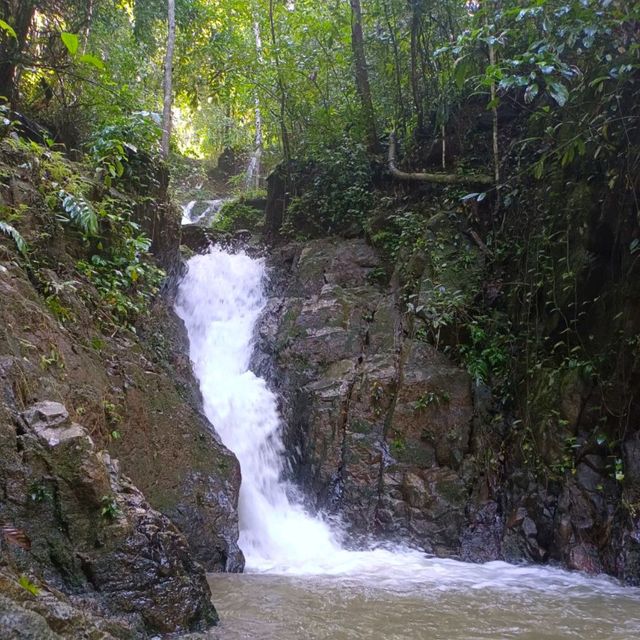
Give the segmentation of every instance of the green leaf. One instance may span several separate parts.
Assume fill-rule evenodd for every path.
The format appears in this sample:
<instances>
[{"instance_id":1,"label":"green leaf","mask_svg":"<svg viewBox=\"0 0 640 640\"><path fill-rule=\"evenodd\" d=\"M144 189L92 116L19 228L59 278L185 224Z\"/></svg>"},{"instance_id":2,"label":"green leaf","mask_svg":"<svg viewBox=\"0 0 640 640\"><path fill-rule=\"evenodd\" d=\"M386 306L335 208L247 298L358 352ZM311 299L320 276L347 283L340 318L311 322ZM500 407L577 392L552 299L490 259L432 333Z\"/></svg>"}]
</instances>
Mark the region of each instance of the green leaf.
<instances>
[{"instance_id":1,"label":"green leaf","mask_svg":"<svg viewBox=\"0 0 640 640\"><path fill-rule=\"evenodd\" d=\"M77 35L71 33L65 32L61 32L61 37L62 41L71 55L73 56L77 53L79 46L79 39Z\"/></svg>"},{"instance_id":2,"label":"green leaf","mask_svg":"<svg viewBox=\"0 0 640 640\"><path fill-rule=\"evenodd\" d=\"M22 575L19 579L19 585L33 595L38 596L40 592L40 588L29 580L27 576Z\"/></svg>"},{"instance_id":3,"label":"green leaf","mask_svg":"<svg viewBox=\"0 0 640 640\"><path fill-rule=\"evenodd\" d=\"M528 86L526 90L524 95L525 103L530 104L535 98L538 95L539 89L538 85L534 83Z\"/></svg>"},{"instance_id":4,"label":"green leaf","mask_svg":"<svg viewBox=\"0 0 640 640\"><path fill-rule=\"evenodd\" d=\"M79 57L79 61L93 66L100 70L104 70L105 66L102 60L96 56L88 54L84 54Z\"/></svg>"},{"instance_id":5,"label":"green leaf","mask_svg":"<svg viewBox=\"0 0 640 640\"><path fill-rule=\"evenodd\" d=\"M0 221L0 232L9 237L13 239L17 249L25 256L27 252L28 247L26 242L20 233L10 224L4 221Z\"/></svg>"},{"instance_id":6,"label":"green leaf","mask_svg":"<svg viewBox=\"0 0 640 640\"><path fill-rule=\"evenodd\" d=\"M90 236L96 236L98 232L98 221L97 216L90 203L81 196L76 196L64 190L60 190L58 194L61 202L62 207L66 215L60 217L62 222L70 222L81 229L82 232Z\"/></svg>"},{"instance_id":7,"label":"green leaf","mask_svg":"<svg viewBox=\"0 0 640 640\"><path fill-rule=\"evenodd\" d=\"M557 103L561 107L565 105L569 97L569 92L566 86L558 82L549 82L547 86L549 92L551 96Z\"/></svg>"},{"instance_id":8,"label":"green leaf","mask_svg":"<svg viewBox=\"0 0 640 640\"><path fill-rule=\"evenodd\" d=\"M13 27L3 20L0 20L0 29L4 30L8 35L12 37L17 39L17 35Z\"/></svg>"}]
</instances>

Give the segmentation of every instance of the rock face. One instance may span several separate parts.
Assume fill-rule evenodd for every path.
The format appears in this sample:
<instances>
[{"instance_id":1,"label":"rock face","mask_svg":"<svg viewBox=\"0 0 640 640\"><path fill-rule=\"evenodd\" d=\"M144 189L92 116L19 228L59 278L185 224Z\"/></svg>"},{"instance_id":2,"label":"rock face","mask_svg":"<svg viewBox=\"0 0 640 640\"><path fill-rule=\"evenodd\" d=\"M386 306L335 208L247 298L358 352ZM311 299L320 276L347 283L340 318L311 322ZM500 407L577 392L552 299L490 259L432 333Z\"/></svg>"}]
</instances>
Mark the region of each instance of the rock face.
<instances>
[{"instance_id":1,"label":"rock face","mask_svg":"<svg viewBox=\"0 0 640 640\"><path fill-rule=\"evenodd\" d=\"M146 321L139 338L124 332L105 338L83 301L95 294L76 283L73 289L60 293L59 302L75 320L64 325L53 316L23 270L15 262L6 262L0 274L0 380L11 393L8 404L15 412L49 398L63 401L73 421L83 424L99 447L106 448L121 461L123 470L143 492L152 505L171 519L187 537L196 559L210 571L241 570L244 560L238 546L237 504L241 470L235 456L223 446L198 407L200 401L187 356L186 337L180 321L161 301ZM58 275L49 272L48 278L58 281Z\"/></svg>"},{"instance_id":2,"label":"rock face","mask_svg":"<svg viewBox=\"0 0 640 640\"><path fill-rule=\"evenodd\" d=\"M441 556L454 556L470 561L506 560L510 561L559 562L570 568L614 574L633 584L640 583L640 521L619 508L623 496L611 473L609 460L595 452L582 458L573 473L566 472L560 480L543 482L523 455L523 439L517 429L494 409L490 389L472 382L468 374L422 338L415 324L419 319L408 314L395 276L389 285L378 285L381 264L375 252L364 240L321 239L274 249L272 260L272 292L261 328L255 366L280 394L293 475L306 491L313 508L340 514L355 542L362 537L374 536L409 542ZM585 431L582 390L568 381L558 403L568 432L541 434L543 451L562 446L568 436ZM637 504L631 488L639 486L636 461L640 456L637 437L631 436L625 447L625 501ZM428 288L418 291L419 304L428 304Z\"/></svg>"},{"instance_id":3,"label":"rock face","mask_svg":"<svg viewBox=\"0 0 640 640\"><path fill-rule=\"evenodd\" d=\"M142 494L120 471L118 463L105 452L97 452L85 428L72 422L65 407L58 402L44 401L27 408L14 422L5 408L0 425L3 453L0 463L0 485L3 495L0 518L3 523L2 557L6 572L0 586L5 594L13 595L11 573L37 577L26 582L37 606L27 603L26 609L33 609L46 621L47 633L38 631L43 622L22 611L24 603L13 609L5 601L0 608L0 635L10 638L26 615L31 621L22 621L34 631L34 637L70 637L84 625L76 610L86 608L91 617L104 616L115 637L139 636L146 630L164 633L205 627L217 620L203 570L192 558L185 538L167 518L151 508ZM66 623L58 620L61 608L67 608Z\"/></svg>"},{"instance_id":4,"label":"rock face","mask_svg":"<svg viewBox=\"0 0 640 640\"><path fill-rule=\"evenodd\" d=\"M375 275L381 264L373 250L360 240L341 241L317 240L300 247L287 247L280 256L281 264L291 264L288 284L272 299L260 337L263 352L274 355L278 373L271 379L280 381L290 451L300 451L294 463L296 473L310 495L317 496L316 507L340 513L354 533L382 535L411 542L444 555L457 555L464 523L468 490L463 462L469 452L473 405L469 376L426 342L408 339L398 292L375 285Z\"/></svg>"}]
</instances>

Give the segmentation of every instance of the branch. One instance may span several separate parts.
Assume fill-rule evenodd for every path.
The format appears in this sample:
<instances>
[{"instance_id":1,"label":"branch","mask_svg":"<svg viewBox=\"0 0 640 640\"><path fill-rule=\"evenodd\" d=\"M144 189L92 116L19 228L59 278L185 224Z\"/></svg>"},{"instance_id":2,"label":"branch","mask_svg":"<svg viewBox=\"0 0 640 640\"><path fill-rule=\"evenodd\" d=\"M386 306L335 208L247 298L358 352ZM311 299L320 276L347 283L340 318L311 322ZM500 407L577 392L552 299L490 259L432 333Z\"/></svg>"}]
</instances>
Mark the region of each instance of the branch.
<instances>
[{"instance_id":1,"label":"branch","mask_svg":"<svg viewBox=\"0 0 640 640\"><path fill-rule=\"evenodd\" d=\"M407 173L400 170L396 167L396 140L395 131L390 134L388 158L388 167L392 175L398 179L406 181L417 182L423 182L443 184L472 184L493 185L495 180L490 176L481 174L475 175L442 174L420 173Z\"/></svg>"}]
</instances>

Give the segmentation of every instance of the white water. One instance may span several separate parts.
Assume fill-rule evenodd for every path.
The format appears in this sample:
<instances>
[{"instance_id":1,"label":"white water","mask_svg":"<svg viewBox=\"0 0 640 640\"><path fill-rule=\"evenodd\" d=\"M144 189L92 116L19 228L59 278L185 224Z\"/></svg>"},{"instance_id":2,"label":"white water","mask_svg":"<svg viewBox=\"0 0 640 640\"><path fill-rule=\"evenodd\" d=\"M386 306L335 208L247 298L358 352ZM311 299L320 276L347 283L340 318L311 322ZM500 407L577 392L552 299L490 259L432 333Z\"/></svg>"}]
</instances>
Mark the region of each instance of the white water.
<instances>
[{"instance_id":1,"label":"white water","mask_svg":"<svg viewBox=\"0 0 640 640\"><path fill-rule=\"evenodd\" d=\"M248 568L256 570L274 569L287 570L337 554L340 548L327 524L309 516L295 498L293 487L281 479L283 449L276 399L264 382L249 370L255 324L265 304L263 289L265 274L263 261L240 254L232 255L215 248L208 254L190 259L188 273L181 285L177 303L177 312L187 326L190 342L190 354L203 396L205 412L225 443L239 458L243 477L240 495L240 545L245 554Z\"/></svg>"},{"instance_id":2,"label":"white water","mask_svg":"<svg viewBox=\"0 0 640 640\"><path fill-rule=\"evenodd\" d=\"M227 199L216 199L212 200L201 201L193 200L182 207L182 225L192 224L196 224L201 222L209 224L214 220ZM197 209L202 209L198 214Z\"/></svg>"},{"instance_id":3,"label":"white water","mask_svg":"<svg viewBox=\"0 0 640 640\"><path fill-rule=\"evenodd\" d=\"M246 556L248 572L346 578L391 592L445 590L545 591L577 597L597 593L611 598L617 594L640 599L638 590L626 589L607 577L593 578L547 567L515 566L500 562L477 565L428 557L421 552L409 549L354 551L344 550L328 523L307 513L302 506L293 487L282 479L283 447L276 399L263 380L249 370L255 325L266 303L264 294L265 268L263 261L240 253L234 256L214 247L208 254L194 257L188 262L188 272L180 287L176 310L187 326L190 342L190 354L203 396L205 412L225 443L238 456L242 471L240 499L240 545Z\"/></svg>"}]
</instances>

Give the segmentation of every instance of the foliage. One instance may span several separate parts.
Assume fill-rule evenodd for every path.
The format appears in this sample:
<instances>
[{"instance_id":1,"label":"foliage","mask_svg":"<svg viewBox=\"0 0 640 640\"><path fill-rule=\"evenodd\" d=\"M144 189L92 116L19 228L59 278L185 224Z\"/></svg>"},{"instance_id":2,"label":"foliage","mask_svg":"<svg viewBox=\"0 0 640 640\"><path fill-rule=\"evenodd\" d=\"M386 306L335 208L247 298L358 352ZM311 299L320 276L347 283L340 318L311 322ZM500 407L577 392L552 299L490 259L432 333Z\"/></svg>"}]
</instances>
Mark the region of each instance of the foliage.
<instances>
[{"instance_id":1,"label":"foliage","mask_svg":"<svg viewBox=\"0 0 640 640\"><path fill-rule=\"evenodd\" d=\"M18 583L21 587L30 593L34 596L39 596L41 589L37 585L30 581L28 577L24 575L20 576Z\"/></svg>"},{"instance_id":2,"label":"foliage","mask_svg":"<svg viewBox=\"0 0 640 640\"><path fill-rule=\"evenodd\" d=\"M87 236L95 236L98 232L98 219L95 211L90 203L82 196L75 196L61 188L58 194L61 204L63 212L58 218L63 222L70 222L76 226Z\"/></svg>"},{"instance_id":3,"label":"foliage","mask_svg":"<svg viewBox=\"0 0 640 640\"><path fill-rule=\"evenodd\" d=\"M312 159L303 162L293 171L292 178L293 182L299 185L300 193L293 200L288 208L286 222L292 229L306 231L312 234L323 233L360 232L369 211L373 204L371 188L372 172L364 147L345 138L337 147L316 149Z\"/></svg>"},{"instance_id":4,"label":"foliage","mask_svg":"<svg viewBox=\"0 0 640 640\"><path fill-rule=\"evenodd\" d=\"M212 228L221 231L230 232L245 229L252 230L262 225L264 221L264 213L258 209L250 206L241 201L233 201L224 204L218 215L212 222Z\"/></svg>"},{"instance_id":5,"label":"foliage","mask_svg":"<svg viewBox=\"0 0 640 640\"><path fill-rule=\"evenodd\" d=\"M89 144L89 152L98 174L104 181L107 186L111 186L113 181L126 175L130 179L137 175L135 171L131 171L129 167L132 160L136 158L141 154L158 155L161 130L155 115L147 112L137 112L125 117L121 118L99 129L91 136Z\"/></svg>"},{"instance_id":6,"label":"foliage","mask_svg":"<svg viewBox=\"0 0 640 640\"><path fill-rule=\"evenodd\" d=\"M106 520L112 521L117 519L120 515L121 511L116 500L114 496L106 496L106 495L101 498L101 506L100 513L102 517Z\"/></svg>"},{"instance_id":7,"label":"foliage","mask_svg":"<svg viewBox=\"0 0 640 640\"><path fill-rule=\"evenodd\" d=\"M133 235L132 230L136 230L137 225L129 221L126 225L130 234L122 238L105 255L95 254L88 260L77 261L77 267L94 285L116 320L134 330L133 323L136 318L147 311L150 302L157 293L165 273L153 264L148 254L150 240L143 234Z\"/></svg>"},{"instance_id":8,"label":"foliage","mask_svg":"<svg viewBox=\"0 0 640 640\"><path fill-rule=\"evenodd\" d=\"M24 256L26 256L28 250L28 246L26 242L20 233L16 230L14 226L5 221L0 220L0 233L1 233L11 238L14 242L19 252Z\"/></svg>"}]
</instances>

